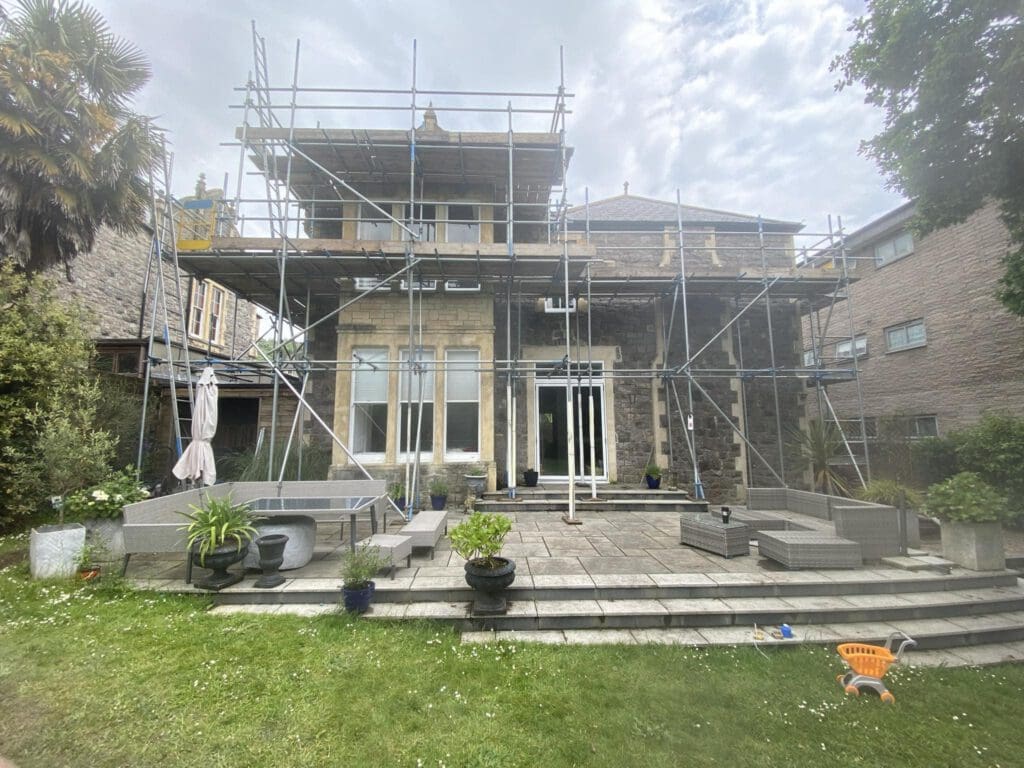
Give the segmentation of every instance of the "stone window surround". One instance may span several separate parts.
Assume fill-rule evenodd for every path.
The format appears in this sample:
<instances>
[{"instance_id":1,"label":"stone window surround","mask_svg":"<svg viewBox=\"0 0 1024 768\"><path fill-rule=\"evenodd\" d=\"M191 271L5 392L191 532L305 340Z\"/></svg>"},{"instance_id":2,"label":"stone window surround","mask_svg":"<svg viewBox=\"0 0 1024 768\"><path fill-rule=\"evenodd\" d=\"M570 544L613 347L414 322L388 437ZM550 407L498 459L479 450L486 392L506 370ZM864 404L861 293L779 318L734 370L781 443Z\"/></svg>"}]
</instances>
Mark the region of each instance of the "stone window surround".
<instances>
[{"instance_id":1,"label":"stone window surround","mask_svg":"<svg viewBox=\"0 0 1024 768\"><path fill-rule=\"evenodd\" d=\"M536 457L538 448L536 378L534 366L530 363L548 363L561 360L565 357L565 346L523 346L520 356L520 362L526 366L525 381L527 404L527 441L526 452L528 457ZM605 392L604 407L605 471L609 482L615 482L617 478L617 462L615 432L615 389L613 376L605 375L602 380ZM593 346L591 357L595 363L600 362L605 373L612 372L620 355L619 348L615 346ZM525 469L533 466L534 458L529 458Z\"/></svg>"}]
</instances>

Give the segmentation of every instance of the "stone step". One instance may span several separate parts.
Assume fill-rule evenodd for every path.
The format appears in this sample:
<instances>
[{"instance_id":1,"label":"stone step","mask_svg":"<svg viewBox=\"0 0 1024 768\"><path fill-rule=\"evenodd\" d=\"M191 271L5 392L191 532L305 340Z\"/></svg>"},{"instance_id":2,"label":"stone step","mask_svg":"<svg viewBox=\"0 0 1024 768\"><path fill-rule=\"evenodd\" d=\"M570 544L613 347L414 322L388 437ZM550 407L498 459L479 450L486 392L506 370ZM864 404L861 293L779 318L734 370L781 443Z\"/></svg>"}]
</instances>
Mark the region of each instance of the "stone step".
<instances>
[{"instance_id":1,"label":"stone step","mask_svg":"<svg viewBox=\"0 0 1024 768\"><path fill-rule=\"evenodd\" d=\"M805 644L828 645L856 641L882 645L891 631L901 631L918 641L918 646L905 652L903 663L913 666L973 666L1024 660L1024 626L1019 613L964 618L940 622L933 620L908 620L895 623L858 623L793 626L793 639L775 640L767 632L763 640L755 640L754 627L735 627L551 630L517 631L472 631L461 634L463 643L532 642L552 644L660 644L697 646L744 645L755 646L770 653L778 647ZM837 675L841 668L841 661L837 654Z\"/></svg>"},{"instance_id":2,"label":"stone step","mask_svg":"<svg viewBox=\"0 0 1024 768\"><path fill-rule=\"evenodd\" d=\"M998 614L1014 619L1010 625L996 627L1009 630L997 641L1024 639L1024 588L995 587L990 589L887 595L851 595L844 598L820 597L581 600L553 601L511 600L507 615L482 618L470 615L470 602L375 603L367 617L382 619L431 619L445 622L463 631L496 630L640 629L774 626L781 625L827 627L836 624L885 624L895 622L928 620L938 622L952 633L965 634L965 628L952 623L959 619L972 621L972 625L984 625L985 615Z\"/></svg>"},{"instance_id":3,"label":"stone step","mask_svg":"<svg viewBox=\"0 0 1024 768\"><path fill-rule=\"evenodd\" d=\"M599 485L597 487L598 497L605 500L672 499L690 499L689 492L679 489L664 489L628 488L619 486ZM533 488L517 487L517 497L526 500L548 499L553 500L563 500L567 498L568 488L567 484L556 485L552 484ZM484 492L483 499L490 501L508 501L508 494L507 490ZM576 499L591 498L591 489L589 484L576 484Z\"/></svg>"},{"instance_id":4,"label":"stone step","mask_svg":"<svg viewBox=\"0 0 1024 768\"><path fill-rule=\"evenodd\" d=\"M510 599L516 602L641 599L745 599L807 597L818 598L864 595L924 594L968 590L1017 587L1018 579L1013 572L937 574L928 572L885 573L869 571L846 571L797 573L781 571L776 573L640 574L521 576L509 590ZM322 604L336 601L341 585L341 578L293 579L276 589L265 590L253 588L253 576L212 596L215 604ZM400 569L395 579L381 578L376 581L375 603L470 602L474 595L458 569L448 569L454 574L442 579L442 586L435 586L438 578L431 578L420 585L415 578L403 577ZM191 587L173 581L160 586L173 591L194 591Z\"/></svg>"},{"instance_id":5,"label":"stone step","mask_svg":"<svg viewBox=\"0 0 1024 768\"><path fill-rule=\"evenodd\" d=\"M707 512L707 502L680 497L678 498L618 498L599 501L591 501L587 498L576 498L576 508L579 514L594 511L607 512L660 512L672 513L685 512ZM525 498L518 500L481 500L476 502L476 509L489 512L514 513L543 512L568 512L568 501L564 494L561 498L541 499Z\"/></svg>"}]
</instances>

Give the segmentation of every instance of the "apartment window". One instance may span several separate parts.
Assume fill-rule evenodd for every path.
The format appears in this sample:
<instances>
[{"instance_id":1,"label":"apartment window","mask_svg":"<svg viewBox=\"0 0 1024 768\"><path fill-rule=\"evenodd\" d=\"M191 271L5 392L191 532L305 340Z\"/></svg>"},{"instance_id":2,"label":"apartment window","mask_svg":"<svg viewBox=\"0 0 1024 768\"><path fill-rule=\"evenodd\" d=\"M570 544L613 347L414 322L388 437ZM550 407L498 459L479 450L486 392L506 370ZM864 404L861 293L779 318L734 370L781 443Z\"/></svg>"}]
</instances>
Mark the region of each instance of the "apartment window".
<instances>
[{"instance_id":1,"label":"apartment window","mask_svg":"<svg viewBox=\"0 0 1024 768\"><path fill-rule=\"evenodd\" d=\"M837 359L844 360L853 358L852 350L855 348L856 352L856 357L861 357L867 354L867 339L866 335L862 334L856 336L854 340L841 341L836 344L836 355Z\"/></svg>"},{"instance_id":2,"label":"apartment window","mask_svg":"<svg viewBox=\"0 0 1024 768\"><path fill-rule=\"evenodd\" d=\"M437 280L433 279L429 279L425 280L412 280L412 287L413 291L417 291L432 292L437 290ZM401 280L401 290L407 290L409 286L409 281L405 280Z\"/></svg>"},{"instance_id":3,"label":"apartment window","mask_svg":"<svg viewBox=\"0 0 1024 768\"><path fill-rule=\"evenodd\" d=\"M360 203L360 219L358 225L358 240L392 240L392 219L377 207L390 214L392 210L391 203L377 202L375 206L365 203Z\"/></svg>"},{"instance_id":4,"label":"apartment window","mask_svg":"<svg viewBox=\"0 0 1024 768\"><path fill-rule=\"evenodd\" d=\"M926 342L926 335L923 319L912 321L885 329L887 348L891 352L924 346Z\"/></svg>"},{"instance_id":5,"label":"apartment window","mask_svg":"<svg viewBox=\"0 0 1024 768\"><path fill-rule=\"evenodd\" d=\"M459 279L445 281L445 290L448 292L480 292L481 286L479 281Z\"/></svg>"},{"instance_id":6,"label":"apartment window","mask_svg":"<svg viewBox=\"0 0 1024 768\"><path fill-rule=\"evenodd\" d=\"M479 459L479 403L480 395L479 354L478 350L449 350L446 354L445 397L445 457L451 461L472 461Z\"/></svg>"},{"instance_id":7,"label":"apartment window","mask_svg":"<svg viewBox=\"0 0 1024 768\"><path fill-rule=\"evenodd\" d=\"M566 314L566 305L564 296L544 298L543 310L545 313ZM570 314L576 312L577 306L576 298L569 298L568 311Z\"/></svg>"},{"instance_id":8,"label":"apartment window","mask_svg":"<svg viewBox=\"0 0 1024 768\"><path fill-rule=\"evenodd\" d=\"M223 318L226 295L226 290L208 281L194 282L190 312L189 332L191 337L200 339L204 342L220 345L223 341Z\"/></svg>"},{"instance_id":9,"label":"apartment window","mask_svg":"<svg viewBox=\"0 0 1024 768\"><path fill-rule=\"evenodd\" d=\"M480 243L480 224L478 220L476 206L466 205L448 205L447 242L452 243Z\"/></svg>"},{"instance_id":10,"label":"apartment window","mask_svg":"<svg viewBox=\"0 0 1024 768\"><path fill-rule=\"evenodd\" d=\"M407 349L400 352L400 368L398 397L400 402L398 432L399 455L405 455L407 446L416 446L417 423L419 423L419 442L421 458L428 461L432 459L434 419L434 368L435 356L432 350L421 350L412 360ZM421 392L422 390L422 421L419 416ZM409 438L407 442L407 423L409 427Z\"/></svg>"},{"instance_id":11,"label":"apartment window","mask_svg":"<svg viewBox=\"0 0 1024 768\"><path fill-rule=\"evenodd\" d=\"M359 348L353 351L353 370L350 439L353 452L363 459L382 461L385 455L388 421L388 354L386 349Z\"/></svg>"},{"instance_id":12,"label":"apartment window","mask_svg":"<svg viewBox=\"0 0 1024 768\"><path fill-rule=\"evenodd\" d=\"M814 367L817 365L816 358L816 354L814 349L803 350L803 367Z\"/></svg>"},{"instance_id":13,"label":"apartment window","mask_svg":"<svg viewBox=\"0 0 1024 768\"><path fill-rule=\"evenodd\" d=\"M414 222L410 228L419 234L418 241L423 242L436 242L437 216L437 205L416 203L414 207ZM403 205L403 221L408 227L408 205ZM402 239L410 239L409 233L402 229Z\"/></svg>"},{"instance_id":14,"label":"apartment window","mask_svg":"<svg viewBox=\"0 0 1024 768\"><path fill-rule=\"evenodd\" d=\"M909 425L909 432L911 437L921 438L938 436L937 418L933 415L911 417Z\"/></svg>"},{"instance_id":15,"label":"apartment window","mask_svg":"<svg viewBox=\"0 0 1024 768\"><path fill-rule=\"evenodd\" d=\"M914 249L914 245L912 235L908 232L903 232L895 237L884 241L876 245L874 250L876 266L882 266L912 253Z\"/></svg>"},{"instance_id":16,"label":"apartment window","mask_svg":"<svg viewBox=\"0 0 1024 768\"><path fill-rule=\"evenodd\" d=\"M376 291L389 291L390 287L386 284L382 284L376 277L353 277L355 290L364 291L370 290L379 285Z\"/></svg>"}]
</instances>

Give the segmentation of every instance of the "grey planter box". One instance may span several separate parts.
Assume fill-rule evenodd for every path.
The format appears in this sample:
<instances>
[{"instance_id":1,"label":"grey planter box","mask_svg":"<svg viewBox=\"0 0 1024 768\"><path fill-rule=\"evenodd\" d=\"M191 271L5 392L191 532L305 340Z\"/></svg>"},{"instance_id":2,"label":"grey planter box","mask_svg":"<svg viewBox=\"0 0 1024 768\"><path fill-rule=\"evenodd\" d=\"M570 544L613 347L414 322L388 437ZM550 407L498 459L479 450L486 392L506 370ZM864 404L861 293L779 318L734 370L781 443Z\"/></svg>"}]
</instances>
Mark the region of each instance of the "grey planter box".
<instances>
[{"instance_id":1,"label":"grey planter box","mask_svg":"<svg viewBox=\"0 0 1024 768\"><path fill-rule=\"evenodd\" d=\"M942 521L941 526L941 541L945 558L967 569L981 571L1003 570L1005 566L1005 558L1003 544L1002 528L1000 522L964 523Z\"/></svg>"},{"instance_id":2,"label":"grey planter box","mask_svg":"<svg viewBox=\"0 0 1024 768\"><path fill-rule=\"evenodd\" d=\"M84 547L87 529L79 523L60 525L46 525L31 529L30 540L30 568L31 576L36 579L69 578L76 573L78 560Z\"/></svg>"}]
</instances>

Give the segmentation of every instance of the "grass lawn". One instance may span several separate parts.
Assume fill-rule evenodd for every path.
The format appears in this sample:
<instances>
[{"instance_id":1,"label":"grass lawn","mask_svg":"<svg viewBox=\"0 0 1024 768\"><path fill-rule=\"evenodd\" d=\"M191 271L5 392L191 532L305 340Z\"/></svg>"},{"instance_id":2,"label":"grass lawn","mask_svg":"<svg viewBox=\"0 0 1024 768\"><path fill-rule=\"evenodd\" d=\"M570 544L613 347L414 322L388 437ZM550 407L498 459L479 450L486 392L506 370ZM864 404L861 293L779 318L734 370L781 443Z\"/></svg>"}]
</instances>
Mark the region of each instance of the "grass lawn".
<instances>
[{"instance_id":1,"label":"grass lawn","mask_svg":"<svg viewBox=\"0 0 1024 768\"><path fill-rule=\"evenodd\" d=\"M210 617L205 600L130 592L116 584L30 583L24 563L0 569L0 753L21 767L270 766L786 766L1021 766L1024 665L971 669L893 669L888 678L897 703L885 705L873 695L847 697L833 680L842 667L834 648L772 649L766 657L749 648L703 649L661 646L552 647L514 643L464 647L451 630L431 624L381 623L330 615L312 620L283 616Z\"/></svg>"}]
</instances>

